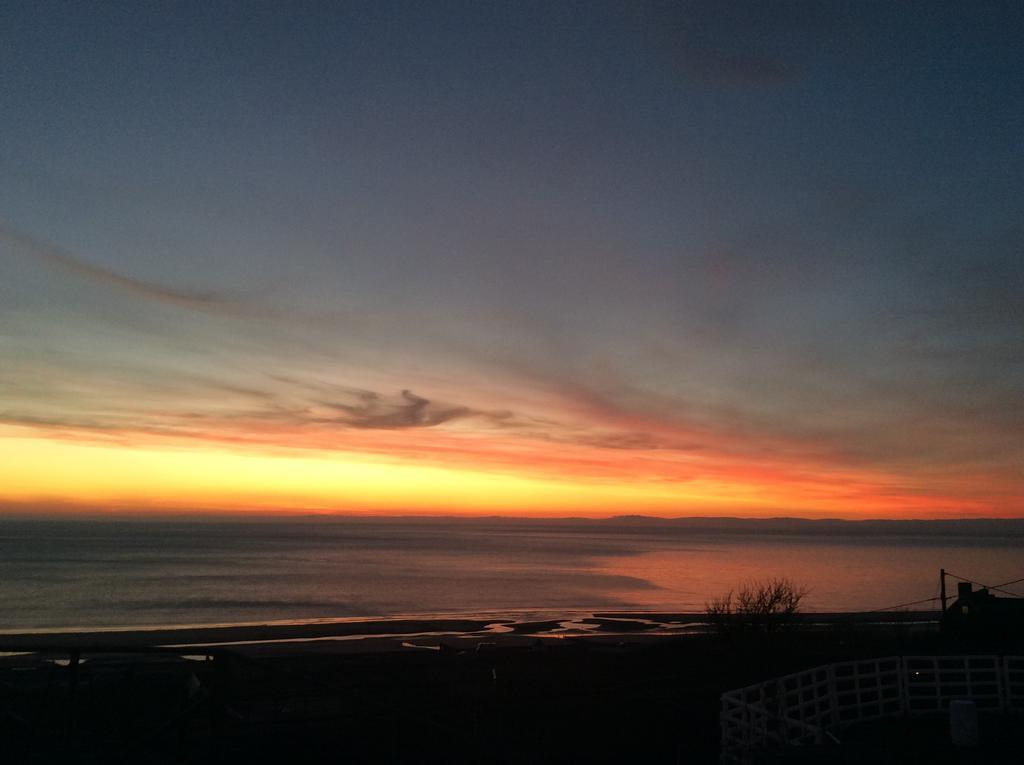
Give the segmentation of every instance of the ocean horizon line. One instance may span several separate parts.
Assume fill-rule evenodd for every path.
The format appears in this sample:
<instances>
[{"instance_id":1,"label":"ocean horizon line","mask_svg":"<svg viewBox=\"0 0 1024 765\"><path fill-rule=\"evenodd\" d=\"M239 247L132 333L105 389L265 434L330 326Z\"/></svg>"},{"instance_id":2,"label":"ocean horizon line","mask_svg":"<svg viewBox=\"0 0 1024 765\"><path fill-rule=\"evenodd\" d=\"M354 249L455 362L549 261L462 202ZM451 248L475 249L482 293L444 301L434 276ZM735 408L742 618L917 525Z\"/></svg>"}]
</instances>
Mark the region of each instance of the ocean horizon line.
<instances>
[{"instance_id":1,"label":"ocean horizon line","mask_svg":"<svg viewBox=\"0 0 1024 765\"><path fill-rule=\"evenodd\" d=\"M817 517L790 515L757 516L721 515L691 515L665 516L634 513L604 516L583 515L487 514L436 514L389 512L385 513L347 512L303 512L219 511L194 510L176 511L123 509L96 511L73 511L69 510L43 511L9 510L0 507L0 521L163 522L193 522L206 523L255 522L280 523L299 522L322 523L397 522L409 524L426 523L486 524L490 523L581 524L669 525L678 526L712 527L716 524L731 526L783 526L864 528L903 525L919 529L926 527L946 528L992 526L1024 526L1024 517L1013 516L957 517L876 517L871 518Z\"/></svg>"}]
</instances>

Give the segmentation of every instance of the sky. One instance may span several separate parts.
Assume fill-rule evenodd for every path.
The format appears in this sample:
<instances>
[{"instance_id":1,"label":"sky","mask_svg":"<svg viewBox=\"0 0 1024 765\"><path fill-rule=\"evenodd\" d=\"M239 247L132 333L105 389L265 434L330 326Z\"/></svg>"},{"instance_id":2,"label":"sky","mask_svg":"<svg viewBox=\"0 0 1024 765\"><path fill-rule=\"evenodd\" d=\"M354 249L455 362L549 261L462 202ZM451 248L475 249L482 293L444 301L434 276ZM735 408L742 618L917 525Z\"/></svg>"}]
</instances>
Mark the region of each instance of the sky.
<instances>
[{"instance_id":1,"label":"sky","mask_svg":"<svg viewBox=\"0 0 1024 765\"><path fill-rule=\"evenodd\" d=\"M0 512L203 511L578 515L921 517L1024 517L1024 6L1016 2L445 2L223 2L69 3L39 0L4 4L0 25Z\"/></svg>"}]
</instances>

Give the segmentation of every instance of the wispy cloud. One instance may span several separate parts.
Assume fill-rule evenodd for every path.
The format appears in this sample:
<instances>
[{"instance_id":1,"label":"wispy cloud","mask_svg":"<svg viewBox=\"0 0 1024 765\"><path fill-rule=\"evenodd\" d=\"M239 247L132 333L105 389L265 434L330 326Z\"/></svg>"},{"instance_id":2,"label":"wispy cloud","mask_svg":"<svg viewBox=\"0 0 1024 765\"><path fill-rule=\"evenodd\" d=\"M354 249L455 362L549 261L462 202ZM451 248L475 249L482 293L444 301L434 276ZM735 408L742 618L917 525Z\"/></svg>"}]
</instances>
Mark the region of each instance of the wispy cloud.
<instances>
[{"instance_id":1,"label":"wispy cloud","mask_svg":"<svg viewBox=\"0 0 1024 765\"><path fill-rule=\"evenodd\" d=\"M727 3L688 2L667 6L652 12L651 29L666 51L672 65L683 79L691 83L721 87L770 87L789 83L801 74L793 63L780 57L776 51L793 47L782 42L788 33L786 15L782 9L734 6ZM805 14L802 23L814 14Z\"/></svg>"},{"instance_id":2,"label":"wispy cloud","mask_svg":"<svg viewBox=\"0 0 1024 765\"><path fill-rule=\"evenodd\" d=\"M58 246L41 240L0 223L0 241L7 245L43 262L52 267L110 285L142 297L191 309L219 313L231 311L231 306L224 297L216 293L177 289L134 278L89 262Z\"/></svg>"},{"instance_id":3,"label":"wispy cloud","mask_svg":"<svg viewBox=\"0 0 1024 765\"><path fill-rule=\"evenodd\" d=\"M779 60L764 56L748 53L728 51L709 47L702 47L684 42L680 46L676 55L681 70L686 78L692 81L714 85L733 86L764 86L785 84L797 76L793 68Z\"/></svg>"},{"instance_id":4,"label":"wispy cloud","mask_svg":"<svg viewBox=\"0 0 1024 765\"><path fill-rule=\"evenodd\" d=\"M469 407L439 405L408 390L402 390L398 398L389 399L376 392L364 390L355 390L351 392L355 400L353 403L338 401L320 401L322 405L341 414L339 421L351 427L377 429L425 427L434 427L450 421L472 417L479 414Z\"/></svg>"}]
</instances>

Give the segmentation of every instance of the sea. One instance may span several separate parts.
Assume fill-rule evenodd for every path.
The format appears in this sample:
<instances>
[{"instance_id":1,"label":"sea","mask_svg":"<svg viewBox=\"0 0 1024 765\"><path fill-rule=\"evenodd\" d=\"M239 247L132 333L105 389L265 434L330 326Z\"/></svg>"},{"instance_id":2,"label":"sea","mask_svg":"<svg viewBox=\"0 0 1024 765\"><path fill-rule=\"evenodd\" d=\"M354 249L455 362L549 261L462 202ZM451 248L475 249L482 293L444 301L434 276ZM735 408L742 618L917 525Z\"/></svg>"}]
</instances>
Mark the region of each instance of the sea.
<instances>
[{"instance_id":1,"label":"sea","mask_svg":"<svg viewBox=\"0 0 1024 765\"><path fill-rule=\"evenodd\" d=\"M0 631L50 630L253 623L438 615L558 616L613 610L689 613L702 611L706 602L748 582L783 576L807 591L804 607L807 611L922 610L937 608L940 569L948 570L951 593L960 578L991 586L1014 582L995 594L1024 594L1024 551L1024 520L922 521L846 521L616 518L606 519L331 517L298 518L50 519L0 518Z\"/></svg>"}]
</instances>

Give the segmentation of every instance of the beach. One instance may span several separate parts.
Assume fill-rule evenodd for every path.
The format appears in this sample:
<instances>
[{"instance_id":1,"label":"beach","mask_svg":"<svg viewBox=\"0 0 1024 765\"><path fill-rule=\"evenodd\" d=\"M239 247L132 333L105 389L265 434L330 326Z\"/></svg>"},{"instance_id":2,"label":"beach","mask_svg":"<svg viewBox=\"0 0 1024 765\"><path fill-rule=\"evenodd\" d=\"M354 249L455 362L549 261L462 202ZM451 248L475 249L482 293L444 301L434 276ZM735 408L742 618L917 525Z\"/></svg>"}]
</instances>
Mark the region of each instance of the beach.
<instances>
[{"instance_id":1,"label":"beach","mask_svg":"<svg viewBox=\"0 0 1024 765\"><path fill-rule=\"evenodd\" d=\"M590 631L569 631L562 620L516 623L481 620L385 620L328 624L223 626L190 629L3 635L0 650L34 649L37 653L6 656L0 664L7 710L36 710L22 725L3 723L13 754L41 746L45 755L76 762L127 761L277 762L296 758L309 762L547 763L602 762L715 762L718 743L718 696L725 690L825 662L876 655L933 653L954 648L921 613L880 622L879 615L839 615L826 625L819 617L783 633L740 642L697 631L671 630L690 621L682 614L594 613Z\"/></svg>"},{"instance_id":2,"label":"beach","mask_svg":"<svg viewBox=\"0 0 1024 765\"><path fill-rule=\"evenodd\" d=\"M174 626L140 629L16 631L0 633L0 651L15 652L27 647L32 650L110 650L149 647L182 648L227 647L250 652L302 652L317 647L335 652L357 653L378 650L439 649L445 646L472 647L482 644L517 646L539 641L568 640L578 641L696 636L708 632L706 613L624 612L586 612L537 620L534 613L470 619L451 616L329 620L281 623ZM853 612L798 614L794 619L806 629L826 630L846 626L874 627L898 626L924 633L937 631L938 614L933 611L903 611L875 613Z\"/></svg>"}]
</instances>

